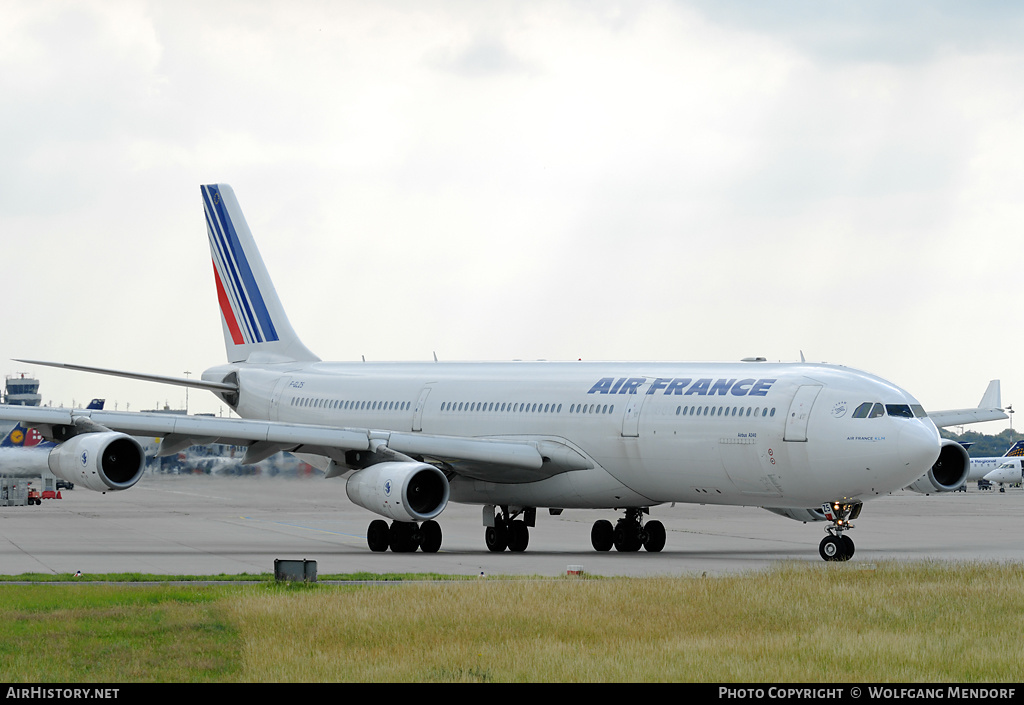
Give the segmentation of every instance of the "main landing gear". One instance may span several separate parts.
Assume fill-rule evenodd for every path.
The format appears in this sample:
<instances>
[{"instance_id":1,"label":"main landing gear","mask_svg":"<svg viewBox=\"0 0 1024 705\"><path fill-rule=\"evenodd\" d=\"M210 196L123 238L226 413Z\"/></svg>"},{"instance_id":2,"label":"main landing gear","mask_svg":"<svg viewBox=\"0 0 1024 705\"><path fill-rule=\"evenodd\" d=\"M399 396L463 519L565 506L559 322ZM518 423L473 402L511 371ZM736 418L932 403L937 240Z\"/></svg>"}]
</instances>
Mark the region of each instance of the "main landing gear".
<instances>
[{"instance_id":1,"label":"main landing gear","mask_svg":"<svg viewBox=\"0 0 1024 705\"><path fill-rule=\"evenodd\" d=\"M503 505L497 513L491 505L484 507L485 543L489 551L496 552L503 552L506 548L512 552L524 552L529 544L529 527L535 526L535 520L536 512L535 508L511 508ZM523 519L515 519L522 513Z\"/></svg>"},{"instance_id":2,"label":"main landing gear","mask_svg":"<svg viewBox=\"0 0 1024 705\"><path fill-rule=\"evenodd\" d=\"M370 523L367 532L367 542L370 549L375 552L382 552L390 549L394 552L414 552L419 549L426 553L436 553L440 548L442 541L442 532L439 524L435 521L429 520L422 523L393 521L390 525L384 520L375 520Z\"/></svg>"},{"instance_id":3,"label":"main landing gear","mask_svg":"<svg viewBox=\"0 0 1024 705\"><path fill-rule=\"evenodd\" d=\"M666 541L666 531L664 525L659 521L642 522L642 515L648 511L646 508L632 508L626 510L626 515L613 526L610 521L600 520L594 523L591 534L592 544L596 551L608 551L614 546L619 552L636 552L642 547L649 552L659 552L664 548Z\"/></svg>"},{"instance_id":4,"label":"main landing gear","mask_svg":"<svg viewBox=\"0 0 1024 705\"><path fill-rule=\"evenodd\" d=\"M822 509L826 519L832 523L825 529L829 535L822 540L819 546L819 554L825 561L848 561L854 554L855 549L853 541L844 533L855 527L849 522L858 517L863 505L859 502L846 504L839 502L823 504Z\"/></svg>"}]
</instances>

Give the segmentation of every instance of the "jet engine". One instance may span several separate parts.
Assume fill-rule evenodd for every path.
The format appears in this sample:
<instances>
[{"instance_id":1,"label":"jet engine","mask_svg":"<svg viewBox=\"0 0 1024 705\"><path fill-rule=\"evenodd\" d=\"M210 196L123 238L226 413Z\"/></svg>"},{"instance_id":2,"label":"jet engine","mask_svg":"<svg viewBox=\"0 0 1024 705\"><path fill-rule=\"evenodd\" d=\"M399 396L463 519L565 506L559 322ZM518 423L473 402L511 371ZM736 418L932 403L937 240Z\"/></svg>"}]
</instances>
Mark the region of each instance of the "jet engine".
<instances>
[{"instance_id":1,"label":"jet engine","mask_svg":"<svg viewBox=\"0 0 1024 705\"><path fill-rule=\"evenodd\" d=\"M970 469L970 458L967 451L960 443L943 438L938 459L929 471L906 488L924 494L928 494L954 491L965 483Z\"/></svg>"},{"instance_id":2,"label":"jet engine","mask_svg":"<svg viewBox=\"0 0 1024 705\"><path fill-rule=\"evenodd\" d=\"M410 522L420 522L432 519L441 513L449 500L450 490L448 480L440 470L429 464L411 461L394 461L378 463L357 471L348 478L345 491L352 502L364 508L397 521Z\"/></svg>"},{"instance_id":3,"label":"jet engine","mask_svg":"<svg viewBox=\"0 0 1024 705\"><path fill-rule=\"evenodd\" d=\"M767 511L792 519L803 522L817 522L826 520L824 513L820 508L816 509L770 508L772 507L764 507Z\"/></svg>"},{"instance_id":4,"label":"jet engine","mask_svg":"<svg viewBox=\"0 0 1024 705\"><path fill-rule=\"evenodd\" d=\"M47 460L50 471L59 478L95 491L103 492L128 489L141 479L145 466L145 454L139 442L125 434L108 431L73 436L50 451Z\"/></svg>"}]
</instances>

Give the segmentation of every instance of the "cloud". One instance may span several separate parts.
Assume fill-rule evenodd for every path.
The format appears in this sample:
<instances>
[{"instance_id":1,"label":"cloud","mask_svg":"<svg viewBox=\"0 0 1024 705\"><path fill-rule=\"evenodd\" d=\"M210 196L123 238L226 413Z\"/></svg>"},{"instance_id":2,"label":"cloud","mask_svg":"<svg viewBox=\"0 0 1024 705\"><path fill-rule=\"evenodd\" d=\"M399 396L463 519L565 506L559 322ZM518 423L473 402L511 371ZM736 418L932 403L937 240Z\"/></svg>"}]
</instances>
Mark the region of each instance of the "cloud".
<instances>
[{"instance_id":1,"label":"cloud","mask_svg":"<svg viewBox=\"0 0 1024 705\"><path fill-rule=\"evenodd\" d=\"M5 312L2 354L177 374L202 370L223 360L197 185L222 181L233 184L294 324L311 348L327 359L414 359L609 358L736 359L747 355L839 361L890 377L934 408L973 404L990 378L1001 377L1008 402L1015 387L1014 345L978 348L973 331L1004 331L1013 320L1013 295L999 266L1012 252L1022 223L1020 149L1020 12L1000 4L750 4L655 2L372 3L8 3L0 36L1 129L10 137L0 173L0 227L31 264L7 269L6 285L25 299L42 322L26 328L13 310ZM138 408L177 391L46 371L43 392L47 399L122 395Z\"/></svg>"}]
</instances>

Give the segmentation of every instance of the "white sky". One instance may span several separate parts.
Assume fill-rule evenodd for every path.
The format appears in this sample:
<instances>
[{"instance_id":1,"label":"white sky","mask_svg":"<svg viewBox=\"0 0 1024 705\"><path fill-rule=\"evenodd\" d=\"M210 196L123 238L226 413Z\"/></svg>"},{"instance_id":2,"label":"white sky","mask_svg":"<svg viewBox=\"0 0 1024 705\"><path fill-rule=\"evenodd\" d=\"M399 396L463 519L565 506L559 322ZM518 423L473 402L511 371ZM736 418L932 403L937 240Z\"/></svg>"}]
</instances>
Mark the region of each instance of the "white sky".
<instances>
[{"instance_id":1,"label":"white sky","mask_svg":"<svg viewBox=\"0 0 1024 705\"><path fill-rule=\"evenodd\" d=\"M0 229L5 247L0 352L8 374L29 370L41 378L44 403L79 403L104 395L110 408L182 407L181 388L24 366L10 358L45 359L181 376L225 361L198 185L223 181L233 186L297 332L325 360L421 360L600 359L737 360L746 356L836 362L879 374L909 390L930 410L974 406L991 378L1001 378L1004 405L1024 393L1013 262L1024 224L1024 5L1006 2L599 2L338 2L27 2L0 0ZM211 394L191 391L190 410L216 412L223 407ZM992 434L1007 426L1000 422L973 427Z\"/></svg>"}]
</instances>

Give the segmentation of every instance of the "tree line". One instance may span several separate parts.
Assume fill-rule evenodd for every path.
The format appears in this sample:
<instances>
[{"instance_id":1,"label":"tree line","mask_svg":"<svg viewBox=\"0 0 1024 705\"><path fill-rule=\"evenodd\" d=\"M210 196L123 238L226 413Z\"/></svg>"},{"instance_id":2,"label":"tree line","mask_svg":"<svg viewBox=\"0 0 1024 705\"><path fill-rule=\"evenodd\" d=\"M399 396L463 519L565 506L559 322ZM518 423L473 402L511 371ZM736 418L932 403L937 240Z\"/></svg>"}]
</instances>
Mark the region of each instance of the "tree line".
<instances>
[{"instance_id":1,"label":"tree line","mask_svg":"<svg viewBox=\"0 0 1024 705\"><path fill-rule=\"evenodd\" d=\"M942 437L964 443L970 442L972 444L968 449L968 454L972 457L989 457L1002 456L1018 440L1024 438L1024 434L1008 428L994 436L971 431L967 431L959 435L944 429L939 429Z\"/></svg>"}]
</instances>

